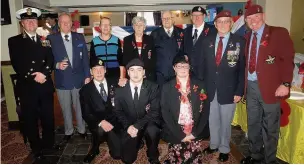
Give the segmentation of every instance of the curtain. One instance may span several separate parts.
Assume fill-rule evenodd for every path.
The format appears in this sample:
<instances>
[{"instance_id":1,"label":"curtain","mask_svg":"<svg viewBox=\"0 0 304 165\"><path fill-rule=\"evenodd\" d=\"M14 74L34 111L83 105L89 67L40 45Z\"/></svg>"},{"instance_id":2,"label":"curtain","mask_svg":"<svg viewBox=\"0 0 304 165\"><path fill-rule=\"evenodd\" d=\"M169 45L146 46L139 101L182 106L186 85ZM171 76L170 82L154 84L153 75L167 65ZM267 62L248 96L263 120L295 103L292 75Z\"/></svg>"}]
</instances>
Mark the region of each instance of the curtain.
<instances>
[{"instance_id":1,"label":"curtain","mask_svg":"<svg viewBox=\"0 0 304 165\"><path fill-rule=\"evenodd\" d=\"M127 12L126 14L126 18L125 23L126 21L126 26L132 26L132 19L137 16L137 13L135 12Z\"/></svg>"},{"instance_id":2,"label":"curtain","mask_svg":"<svg viewBox=\"0 0 304 165\"><path fill-rule=\"evenodd\" d=\"M155 26L161 25L162 24L161 17L161 12L159 11L155 11L157 12L153 12L153 15Z\"/></svg>"}]
</instances>

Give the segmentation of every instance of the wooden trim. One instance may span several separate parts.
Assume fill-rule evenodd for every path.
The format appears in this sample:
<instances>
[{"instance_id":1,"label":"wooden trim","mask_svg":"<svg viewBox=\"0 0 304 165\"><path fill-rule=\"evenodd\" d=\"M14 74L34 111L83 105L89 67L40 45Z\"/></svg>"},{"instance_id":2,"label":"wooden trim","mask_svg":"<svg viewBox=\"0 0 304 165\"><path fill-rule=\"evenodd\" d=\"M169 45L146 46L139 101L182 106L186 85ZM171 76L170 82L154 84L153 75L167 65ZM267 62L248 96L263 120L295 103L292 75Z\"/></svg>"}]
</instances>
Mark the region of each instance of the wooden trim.
<instances>
[{"instance_id":1,"label":"wooden trim","mask_svg":"<svg viewBox=\"0 0 304 165\"><path fill-rule=\"evenodd\" d=\"M7 65L11 65L11 61L1 61L1 66Z\"/></svg>"}]
</instances>

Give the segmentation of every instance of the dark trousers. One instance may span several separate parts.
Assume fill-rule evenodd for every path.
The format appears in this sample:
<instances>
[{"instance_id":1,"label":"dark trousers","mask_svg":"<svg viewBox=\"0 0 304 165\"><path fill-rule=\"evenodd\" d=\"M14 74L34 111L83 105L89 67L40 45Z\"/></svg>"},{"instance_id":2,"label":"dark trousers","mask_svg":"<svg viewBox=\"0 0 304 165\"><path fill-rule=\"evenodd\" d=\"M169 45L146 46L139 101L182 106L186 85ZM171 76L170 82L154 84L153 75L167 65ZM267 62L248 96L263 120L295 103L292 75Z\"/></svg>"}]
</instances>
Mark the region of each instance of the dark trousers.
<instances>
[{"instance_id":1,"label":"dark trousers","mask_svg":"<svg viewBox=\"0 0 304 165\"><path fill-rule=\"evenodd\" d=\"M53 146L55 138L54 127L54 105L53 92L48 92L48 93L36 91L31 93L27 92L21 94L20 103L22 119L24 120L24 129L26 135L28 139L33 153L40 152L44 148L49 148ZM40 118L42 129L42 139L40 138L39 133L39 127L38 122Z\"/></svg>"},{"instance_id":2,"label":"dark trousers","mask_svg":"<svg viewBox=\"0 0 304 165\"><path fill-rule=\"evenodd\" d=\"M265 163L270 163L276 160L276 156L278 140L279 135L280 123L280 103L271 104L267 104L263 101L258 85L257 81L248 81L247 94L247 106L248 128L248 132L249 148L252 158L259 160L265 159Z\"/></svg>"},{"instance_id":3,"label":"dark trousers","mask_svg":"<svg viewBox=\"0 0 304 165\"><path fill-rule=\"evenodd\" d=\"M120 157L121 151L121 147L119 137L117 133L112 129L111 131L107 132L105 132L101 127L97 127L93 129L89 129L92 134L92 146L90 152L92 152L99 151L99 147L101 143L106 141L109 148L109 152L112 158L117 159L121 158Z\"/></svg>"},{"instance_id":4,"label":"dark trousers","mask_svg":"<svg viewBox=\"0 0 304 165\"><path fill-rule=\"evenodd\" d=\"M122 161L127 164L130 164L136 161L138 152L140 148L140 142L143 137L145 138L146 144L148 149L147 150L147 155L149 159L149 161L154 160L158 160L159 155L158 146L160 138L160 129L157 125L153 123L149 123L143 130L139 130L137 136L138 137L133 138L128 134L126 130L123 131L121 139L122 141Z\"/></svg>"}]
</instances>

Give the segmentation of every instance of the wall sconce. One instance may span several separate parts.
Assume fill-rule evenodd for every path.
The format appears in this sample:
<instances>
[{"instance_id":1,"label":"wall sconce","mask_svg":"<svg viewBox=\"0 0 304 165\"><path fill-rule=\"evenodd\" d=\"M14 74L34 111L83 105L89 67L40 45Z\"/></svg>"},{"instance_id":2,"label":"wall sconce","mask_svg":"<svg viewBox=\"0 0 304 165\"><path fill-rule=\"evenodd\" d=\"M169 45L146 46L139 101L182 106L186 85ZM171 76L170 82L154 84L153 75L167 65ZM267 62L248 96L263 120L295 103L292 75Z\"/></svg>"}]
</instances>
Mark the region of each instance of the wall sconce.
<instances>
[{"instance_id":1,"label":"wall sconce","mask_svg":"<svg viewBox=\"0 0 304 165\"><path fill-rule=\"evenodd\" d=\"M177 10L176 13L176 17L179 17L181 12L181 10Z\"/></svg>"}]
</instances>

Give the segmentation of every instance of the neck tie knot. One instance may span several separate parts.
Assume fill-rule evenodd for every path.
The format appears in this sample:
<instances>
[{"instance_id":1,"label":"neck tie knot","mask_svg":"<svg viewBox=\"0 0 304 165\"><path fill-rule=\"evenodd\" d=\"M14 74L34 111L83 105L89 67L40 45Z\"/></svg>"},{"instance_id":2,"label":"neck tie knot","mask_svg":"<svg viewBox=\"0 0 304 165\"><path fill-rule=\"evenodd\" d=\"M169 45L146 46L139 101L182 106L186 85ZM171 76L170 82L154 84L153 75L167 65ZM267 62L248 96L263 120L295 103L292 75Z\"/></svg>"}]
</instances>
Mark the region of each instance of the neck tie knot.
<instances>
[{"instance_id":1,"label":"neck tie knot","mask_svg":"<svg viewBox=\"0 0 304 165\"><path fill-rule=\"evenodd\" d=\"M257 36L257 32L255 32L253 33L255 37Z\"/></svg>"},{"instance_id":2,"label":"neck tie knot","mask_svg":"<svg viewBox=\"0 0 304 165\"><path fill-rule=\"evenodd\" d=\"M35 36L32 36L31 38L35 43L36 41L35 40Z\"/></svg>"},{"instance_id":3,"label":"neck tie knot","mask_svg":"<svg viewBox=\"0 0 304 165\"><path fill-rule=\"evenodd\" d=\"M133 90L138 91L138 87L137 86L133 88L135 89Z\"/></svg>"},{"instance_id":4,"label":"neck tie knot","mask_svg":"<svg viewBox=\"0 0 304 165\"><path fill-rule=\"evenodd\" d=\"M68 41L69 41L69 35L64 35L65 40Z\"/></svg>"}]
</instances>

